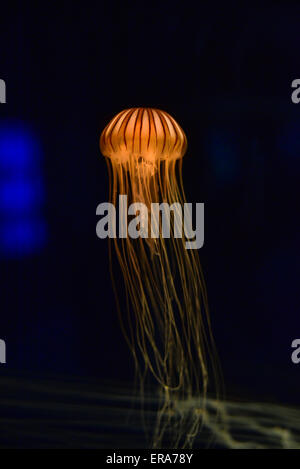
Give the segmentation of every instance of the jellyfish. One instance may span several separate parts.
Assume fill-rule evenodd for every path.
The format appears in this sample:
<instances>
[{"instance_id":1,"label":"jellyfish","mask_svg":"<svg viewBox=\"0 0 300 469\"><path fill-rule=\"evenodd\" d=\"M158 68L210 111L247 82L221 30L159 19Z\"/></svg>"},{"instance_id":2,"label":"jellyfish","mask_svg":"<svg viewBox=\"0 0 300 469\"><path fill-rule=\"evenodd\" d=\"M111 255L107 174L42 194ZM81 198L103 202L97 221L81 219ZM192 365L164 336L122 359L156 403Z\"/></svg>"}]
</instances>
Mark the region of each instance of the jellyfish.
<instances>
[{"instance_id":1,"label":"jellyfish","mask_svg":"<svg viewBox=\"0 0 300 469\"><path fill-rule=\"evenodd\" d=\"M110 261L112 265L112 250L116 255L124 279L127 303L126 315L118 308L122 330L133 356L141 391L147 375L151 375L159 387L161 398L151 445L155 447L165 446L167 434L170 447L191 447L195 437L200 430L208 391L219 393L220 368L212 333L204 278L197 249L186 249L184 236L175 236L175 212L186 203L182 174L182 161L187 148L187 140L184 131L171 115L164 111L151 108L132 108L120 112L107 124L100 137L100 150L106 159L109 173L110 201L116 207L119 195L127 195L128 206L133 204L135 208L146 207L148 213L140 209L138 221L141 236L134 238L125 235L111 238ZM160 231L157 237L149 237L151 204L166 204L175 208L170 215L170 237L164 237ZM115 285L117 302L119 290ZM156 219L159 229L161 221Z\"/></svg>"}]
</instances>

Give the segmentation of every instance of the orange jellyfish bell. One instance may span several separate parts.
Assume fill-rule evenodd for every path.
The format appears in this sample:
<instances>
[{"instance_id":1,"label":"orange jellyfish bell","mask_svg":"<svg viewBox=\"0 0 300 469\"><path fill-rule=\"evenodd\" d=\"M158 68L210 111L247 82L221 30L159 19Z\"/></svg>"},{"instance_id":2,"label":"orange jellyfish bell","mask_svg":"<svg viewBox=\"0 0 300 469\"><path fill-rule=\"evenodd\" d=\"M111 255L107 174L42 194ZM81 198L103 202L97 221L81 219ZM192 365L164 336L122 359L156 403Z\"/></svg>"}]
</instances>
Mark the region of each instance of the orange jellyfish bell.
<instances>
[{"instance_id":1,"label":"orange jellyfish bell","mask_svg":"<svg viewBox=\"0 0 300 469\"><path fill-rule=\"evenodd\" d=\"M133 108L119 112L109 123L103 131L100 138L100 149L103 155L112 159L117 163L126 163L133 159L139 159L141 156L145 162L155 163L159 160L175 160L182 157L185 153L187 145L187 140L184 132L177 122L167 113L161 110L150 108Z\"/></svg>"}]
</instances>

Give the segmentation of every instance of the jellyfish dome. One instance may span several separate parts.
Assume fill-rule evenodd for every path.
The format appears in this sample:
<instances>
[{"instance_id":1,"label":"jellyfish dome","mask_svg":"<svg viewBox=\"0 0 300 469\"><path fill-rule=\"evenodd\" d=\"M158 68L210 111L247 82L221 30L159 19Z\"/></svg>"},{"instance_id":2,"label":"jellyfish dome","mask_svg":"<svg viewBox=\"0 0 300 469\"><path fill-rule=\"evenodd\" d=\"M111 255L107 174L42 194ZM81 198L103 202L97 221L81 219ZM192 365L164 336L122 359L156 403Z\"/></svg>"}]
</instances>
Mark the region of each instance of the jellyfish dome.
<instances>
[{"instance_id":1,"label":"jellyfish dome","mask_svg":"<svg viewBox=\"0 0 300 469\"><path fill-rule=\"evenodd\" d=\"M132 108L120 112L113 118L102 132L100 140L100 147L102 154L120 163L125 163L133 159L141 158L145 161L154 163L158 160L175 160L182 157L185 153L187 145L187 140L184 132L177 122L166 112L161 110L150 108Z\"/></svg>"}]
</instances>

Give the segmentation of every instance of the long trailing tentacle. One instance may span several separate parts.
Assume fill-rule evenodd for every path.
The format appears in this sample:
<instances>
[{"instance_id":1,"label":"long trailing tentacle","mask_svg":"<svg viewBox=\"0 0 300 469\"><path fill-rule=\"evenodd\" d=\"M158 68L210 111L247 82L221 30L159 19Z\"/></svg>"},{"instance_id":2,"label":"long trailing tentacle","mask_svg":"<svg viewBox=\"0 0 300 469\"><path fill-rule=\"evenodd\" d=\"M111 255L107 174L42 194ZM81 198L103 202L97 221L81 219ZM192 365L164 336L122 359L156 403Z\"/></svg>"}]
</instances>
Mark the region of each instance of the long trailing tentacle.
<instances>
[{"instance_id":1,"label":"long trailing tentacle","mask_svg":"<svg viewBox=\"0 0 300 469\"><path fill-rule=\"evenodd\" d=\"M215 385L218 386L219 367L212 335L208 309L206 289L197 251L193 250L186 250L184 237L174 238L174 222L172 218L171 223L170 239L165 239L159 230L159 239L114 239L115 250L124 278L128 303L127 322L120 313L120 320L124 334L133 354L142 388L145 376L149 370L160 385L162 392L162 403L158 413L157 424L152 445L158 447L163 444L164 436L172 426L173 444L190 447L201 425L209 383L209 374L211 370ZM186 200L183 188L181 160L159 161L155 167L132 159L124 166L107 159L110 172L110 199L116 206L117 194L128 194L128 204L135 202L145 202L150 214L150 204L155 201L171 204L178 201L182 207ZM196 396L198 400L198 412L186 415L181 413L183 403ZM181 415L175 426L172 410L177 409Z\"/></svg>"}]
</instances>

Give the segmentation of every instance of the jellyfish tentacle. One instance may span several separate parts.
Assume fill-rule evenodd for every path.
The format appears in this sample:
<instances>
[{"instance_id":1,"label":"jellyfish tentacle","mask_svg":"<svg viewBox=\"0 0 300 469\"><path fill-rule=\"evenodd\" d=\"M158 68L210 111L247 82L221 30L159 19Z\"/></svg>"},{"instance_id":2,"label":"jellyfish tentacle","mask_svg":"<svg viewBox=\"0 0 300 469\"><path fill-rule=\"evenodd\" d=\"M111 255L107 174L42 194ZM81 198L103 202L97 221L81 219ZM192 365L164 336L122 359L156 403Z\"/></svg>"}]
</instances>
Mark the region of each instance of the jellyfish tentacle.
<instances>
[{"instance_id":1,"label":"jellyfish tentacle","mask_svg":"<svg viewBox=\"0 0 300 469\"><path fill-rule=\"evenodd\" d=\"M118 194L127 194L128 203L143 203L148 210L140 215L140 238L113 239L115 252L124 278L127 308L127 321L119 310L119 316L123 332L132 352L142 390L149 371L161 388L161 403L158 410L156 426L152 443L155 448L163 445L167 434L172 441L171 446L191 447L202 425L208 389L214 385L217 391L219 383L220 368L212 335L205 282L197 251L186 248L184 236L175 237L175 226L186 200L182 176L182 157L186 150L187 143L185 134L179 125L169 114L157 109L135 108L120 112L104 130L100 139L100 147L107 159L110 177L110 200L116 205ZM173 207L170 216L170 239L165 239L160 229L160 221L156 220L159 237L152 237L152 203L163 203ZM187 402L193 402L197 412L192 412Z\"/></svg>"}]
</instances>

